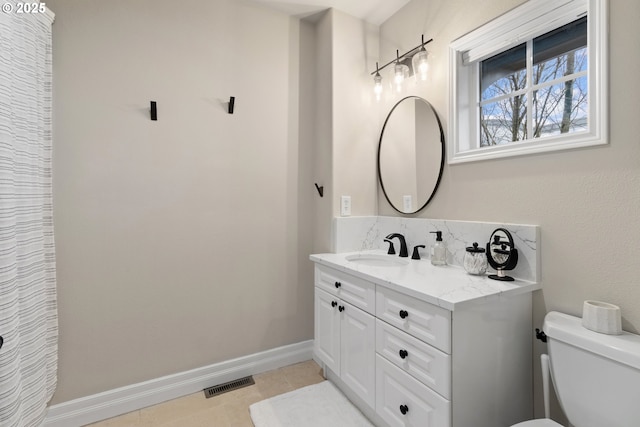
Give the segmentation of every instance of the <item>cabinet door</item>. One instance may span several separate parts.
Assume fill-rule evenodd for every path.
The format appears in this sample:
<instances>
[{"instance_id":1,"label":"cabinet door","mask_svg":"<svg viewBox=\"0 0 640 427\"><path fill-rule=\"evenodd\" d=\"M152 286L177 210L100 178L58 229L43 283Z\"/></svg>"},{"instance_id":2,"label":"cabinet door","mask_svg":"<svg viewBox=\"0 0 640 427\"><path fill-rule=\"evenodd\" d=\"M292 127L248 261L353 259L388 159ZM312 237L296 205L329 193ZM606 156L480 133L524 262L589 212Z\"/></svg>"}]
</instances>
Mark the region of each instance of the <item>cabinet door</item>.
<instances>
[{"instance_id":1,"label":"cabinet door","mask_svg":"<svg viewBox=\"0 0 640 427\"><path fill-rule=\"evenodd\" d=\"M366 402L371 408L375 408L375 318L367 313L343 301L339 301L339 305L341 320L341 359L340 363L341 367L340 376L342 380Z\"/></svg>"},{"instance_id":2,"label":"cabinet door","mask_svg":"<svg viewBox=\"0 0 640 427\"><path fill-rule=\"evenodd\" d=\"M338 308L338 299L326 292L316 287L315 289L314 340L314 351L317 357L330 369L338 375L340 372L340 318Z\"/></svg>"}]
</instances>

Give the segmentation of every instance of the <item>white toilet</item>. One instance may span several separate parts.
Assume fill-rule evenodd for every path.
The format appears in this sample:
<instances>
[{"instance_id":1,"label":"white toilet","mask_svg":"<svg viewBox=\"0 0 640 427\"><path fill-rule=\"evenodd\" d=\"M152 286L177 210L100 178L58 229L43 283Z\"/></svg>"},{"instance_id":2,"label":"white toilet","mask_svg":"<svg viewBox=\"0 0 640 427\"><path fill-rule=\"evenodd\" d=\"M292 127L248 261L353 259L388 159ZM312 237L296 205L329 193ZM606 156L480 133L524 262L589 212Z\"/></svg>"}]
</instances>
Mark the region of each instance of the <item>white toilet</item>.
<instances>
[{"instance_id":1,"label":"white toilet","mask_svg":"<svg viewBox=\"0 0 640 427\"><path fill-rule=\"evenodd\" d=\"M549 368L559 402L572 426L577 427L640 427L640 335L624 332L620 335L607 335L591 331L583 327L580 318L556 312L549 312L545 317L543 330L547 336L549 356L543 355L543 384L545 388L545 414L547 418L519 423L512 427L557 427L561 425L549 419L548 390L548 376Z\"/></svg>"}]
</instances>

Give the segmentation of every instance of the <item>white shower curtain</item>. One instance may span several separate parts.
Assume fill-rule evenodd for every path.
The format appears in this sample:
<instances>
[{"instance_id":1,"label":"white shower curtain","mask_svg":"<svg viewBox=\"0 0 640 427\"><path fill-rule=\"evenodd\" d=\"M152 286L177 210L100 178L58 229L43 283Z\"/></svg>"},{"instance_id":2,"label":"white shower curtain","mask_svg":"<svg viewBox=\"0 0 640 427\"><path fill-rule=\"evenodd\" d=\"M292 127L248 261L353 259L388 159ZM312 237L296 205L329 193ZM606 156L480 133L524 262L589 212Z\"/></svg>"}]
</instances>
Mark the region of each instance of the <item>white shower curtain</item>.
<instances>
[{"instance_id":1,"label":"white shower curtain","mask_svg":"<svg viewBox=\"0 0 640 427\"><path fill-rule=\"evenodd\" d=\"M57 318L54 245L53 236L51 160L52 153L51 96L52 67L51 27L54 15L48 10L35 13L20 13L18 1L2 0L0 15L0 336L4 339L0 352L0 427L40 426L46 414L46 406L53 393L56 383L58 326Z\"/></svg>"}]
</instances>

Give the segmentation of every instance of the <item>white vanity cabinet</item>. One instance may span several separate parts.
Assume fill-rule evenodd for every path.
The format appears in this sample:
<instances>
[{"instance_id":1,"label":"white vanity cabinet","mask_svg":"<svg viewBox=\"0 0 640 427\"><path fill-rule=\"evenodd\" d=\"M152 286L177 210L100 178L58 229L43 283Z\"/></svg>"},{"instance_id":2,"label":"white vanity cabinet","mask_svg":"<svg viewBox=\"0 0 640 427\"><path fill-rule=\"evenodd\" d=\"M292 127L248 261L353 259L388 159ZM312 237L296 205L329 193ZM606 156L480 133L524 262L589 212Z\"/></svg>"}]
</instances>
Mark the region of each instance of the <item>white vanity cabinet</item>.
<instances>
[{"instance_id":1,"label":"white vanity cabinet","mask_svg":"<svg viewBox=\"0 0 640 427\"><path fill-rule=\"evenodd\" d=\"M314 346L315 354L327 367L340 376L347 386L373 409L375 405L375 319L373 315L375 308L375 286L371 283L343 273L322 267L316 267Z\"/></svg>"},{"instance_id":2,"label":"white vanity cabinet","mask_svg":"<svg viewBox=\"0 0 640 427\"><path fill-rule=\"evenodd\" d=\"M315 356L338 377L338 386L378 427L472 427L506 427L533 417L532 380L532 291L540 287L536 284L523 282L507 284L497 283L487 278L467 277L463 270L451 267L432 270L421 260L409 265L406 270L397 269L397 279L389 269L347 268L348 262L341 265L340 254L312 255L315 262ZM435 286L424 277L430 274Z\"/></svg>"}]
</instances>

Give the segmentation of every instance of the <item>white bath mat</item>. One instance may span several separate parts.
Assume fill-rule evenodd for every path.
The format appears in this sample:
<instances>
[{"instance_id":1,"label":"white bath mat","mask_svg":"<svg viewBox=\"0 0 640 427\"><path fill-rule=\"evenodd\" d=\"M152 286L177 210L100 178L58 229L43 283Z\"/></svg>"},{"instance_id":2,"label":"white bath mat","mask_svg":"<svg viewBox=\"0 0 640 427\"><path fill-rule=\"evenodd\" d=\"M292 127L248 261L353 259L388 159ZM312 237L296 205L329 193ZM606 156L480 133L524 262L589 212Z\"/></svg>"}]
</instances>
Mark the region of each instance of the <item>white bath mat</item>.
<instances>
[{"instance_id":1,"label":"white bath mat","mask_svg":"<svg viewBox=\"0 0 640 427\"><path fill-rule=\"evenodd\" d=\"M328 380L323 382L270 398L254 404L250 406L250 414L255 427L326 427L330 426L337 427L374 427L350 401Z\"/></svg>"}]
</instances>

